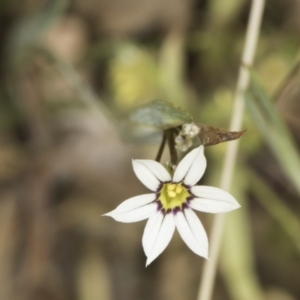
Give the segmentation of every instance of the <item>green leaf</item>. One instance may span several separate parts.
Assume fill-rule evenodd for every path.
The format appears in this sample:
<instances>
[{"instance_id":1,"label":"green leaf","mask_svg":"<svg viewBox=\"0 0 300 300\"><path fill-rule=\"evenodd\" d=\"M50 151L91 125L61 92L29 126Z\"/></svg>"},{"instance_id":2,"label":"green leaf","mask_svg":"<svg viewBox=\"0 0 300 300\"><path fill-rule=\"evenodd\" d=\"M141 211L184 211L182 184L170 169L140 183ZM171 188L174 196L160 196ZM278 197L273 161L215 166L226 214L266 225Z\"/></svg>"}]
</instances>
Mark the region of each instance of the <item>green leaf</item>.
<instances>
[{"instance_id":1,"label":"green leaf","mask_svg":"<svg viewBox=\"0 0 300 300\"><path fill-rule=\"evenodd\" d=\"M164 130L176 127L181 125L184 123L189 123L193 121L193 118L186 112L180 108L175 106L168 102L160 100L155 100L155 101L148 103L145 105L138 108L129 115L129 120L132 125L145 126L155 128L159 130Z\"/></svg>"},{"instance_id":2,"label":"green leaf","mask_svg":"<svg viewBox=\"0 0 300 300\"><path fill-rule=\"evenodd\" d=\"M291 135L291 134L274 107L271 103L270 99L265 92L253 74L253 72L250 72L251 78L251 84L246 96L246 104L251 117L261 132L266 142L267 142L278 161L282 169L290 180L300 195L300 159L298 150Z\"/></svg>"}]
</instances>

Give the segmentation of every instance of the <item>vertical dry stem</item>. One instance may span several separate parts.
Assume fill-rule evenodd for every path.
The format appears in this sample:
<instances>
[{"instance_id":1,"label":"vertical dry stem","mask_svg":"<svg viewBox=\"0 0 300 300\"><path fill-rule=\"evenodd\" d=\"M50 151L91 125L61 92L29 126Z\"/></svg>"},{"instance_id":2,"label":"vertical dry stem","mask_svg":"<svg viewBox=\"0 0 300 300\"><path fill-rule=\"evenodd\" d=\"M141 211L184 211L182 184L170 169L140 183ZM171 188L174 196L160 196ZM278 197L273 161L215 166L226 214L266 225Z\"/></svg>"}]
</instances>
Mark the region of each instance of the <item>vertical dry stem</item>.
<instances>
[{"instance_id":1,"label":"vertical dry stem","mask_svg":"<svg viewBox=\"0 0 300 300\"><path fill-rule=\"evenodd\" d=\"M252 66L257 42L259 34L264 6L264 0L253 0L252 3L247 29L246 38L243 55L242 56L242 63L240 68L234 101L234 105L230 128L231 131L239 131L241 128L244 110L244 95L249 83L249 73L246 66ZM215 278L217 265L224 222L224 214L220 214L215 217L212 229L211 238L211 242L210 261L206 261L204 267L197 300L209 300L211 299ZM222 173L220 187L225 190L229 190L235 165L238 148L238 141L234 141L229 143L228 142Z\"/></svg>"}]
</instances>

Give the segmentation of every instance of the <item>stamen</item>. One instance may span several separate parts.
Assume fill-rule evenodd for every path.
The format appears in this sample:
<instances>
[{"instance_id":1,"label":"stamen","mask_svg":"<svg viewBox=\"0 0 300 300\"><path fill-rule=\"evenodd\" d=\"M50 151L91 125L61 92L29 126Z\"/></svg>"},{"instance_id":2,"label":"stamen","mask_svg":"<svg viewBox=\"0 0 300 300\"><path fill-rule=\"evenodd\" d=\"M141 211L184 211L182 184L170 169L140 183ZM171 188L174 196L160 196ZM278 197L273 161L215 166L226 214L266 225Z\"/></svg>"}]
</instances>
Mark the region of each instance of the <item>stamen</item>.
<instances>
[{"instance_id":1,"label":"stamen","mask_svg":"<svg viewBox=\"0 0 300 300\"><path fill-rule=\"evenodd\" d=\"M175 190L177 194L180 194L181 193L183 189L181 185L177 185L176 190Z\"/></svg>"},{"instance_id":2,"label":"stamen","mask_svg":"<svg viewBox=\"0 0 300 300\"><path fill-rule=\"evenodd\" d=\"M172 191L168 190L168 192L167 192L169 197L173 198L177 196L175 195L177 195L175 191Z\"/></svg>"},{"instance_id":3,"label":"stamen","mask_svg":"<svg viewBox=\"0 0 300 300\"><path fill-rule=\"evenodd\" d=\"M167 187L168 192L169 191L173 191L176 187L176 185L174 184L168 184Z\"/></svg>"}]
</instances>

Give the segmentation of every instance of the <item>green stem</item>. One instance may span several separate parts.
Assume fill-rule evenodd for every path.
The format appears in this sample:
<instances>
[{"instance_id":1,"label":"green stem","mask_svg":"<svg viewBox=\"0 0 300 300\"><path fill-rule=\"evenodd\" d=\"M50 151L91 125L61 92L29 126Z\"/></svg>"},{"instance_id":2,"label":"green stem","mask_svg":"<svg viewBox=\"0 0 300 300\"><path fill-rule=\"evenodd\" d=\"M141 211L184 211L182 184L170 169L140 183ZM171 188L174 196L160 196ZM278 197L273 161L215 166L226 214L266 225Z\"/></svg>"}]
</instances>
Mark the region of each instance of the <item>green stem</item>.
<instances>
[{"instance_id":1,"label":"green stem","mask_svg":"<svg viewBox=\"0 0 300 300\"><path fill-rule=\"evenodd\" d=\"M171 164L177 166L178 162L177 152L175 148L175 146L174 133L172 127L171 129L167 129L166 132L168 143L170 154L170 156Z\"/></svg>"},{"instance_id":2,"label":"green stem","mask_svg":"<svg viewBox=\"0 0 300 300\"><path fill-rule=\"evenodd\" d=\"M166 131L164 131L163 134L162 142L161 142L158 152L156 156L155 161L160 162L161 158L165 145L167 137L166 135Z\"/></svg>"}]
</instances>

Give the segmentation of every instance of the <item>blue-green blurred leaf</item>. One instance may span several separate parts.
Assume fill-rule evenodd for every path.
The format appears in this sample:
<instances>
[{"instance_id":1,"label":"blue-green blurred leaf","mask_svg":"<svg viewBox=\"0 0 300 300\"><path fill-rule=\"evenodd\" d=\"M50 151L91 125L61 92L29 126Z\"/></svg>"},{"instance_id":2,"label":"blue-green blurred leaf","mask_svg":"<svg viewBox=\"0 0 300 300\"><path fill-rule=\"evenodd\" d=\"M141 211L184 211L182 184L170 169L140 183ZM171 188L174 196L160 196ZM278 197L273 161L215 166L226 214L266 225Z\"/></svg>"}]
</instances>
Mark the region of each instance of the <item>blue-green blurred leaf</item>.
<instances>
[{"instance_id":1,"label":"blue-green blurred leaf","mask_svg":"<svg viewBox=\"0 0 300 300\"><path fill-rule=\"evenodd\" d=\"M38 46L41 41L40 38L43 32L51 26L63 13L69 4L69 0L57 0L50 2L50 5L42 11L37 14L33 15L28 15L24 17L17 23L13 29L8 42L7 52L14 63L19 63L23 61L29 55L34 55L36 47Z\"/></svg>"},{"instance_id":2,"label":"blue-green blurred leaf","mask_svg":"<svg viewBox=\"0 0 300 300\"><path fill-rule=\"evenodd\" d=\"M282 169L300 195L300 159L298 150L288 129L280 117L261 85L255 77L252 71L251 76L251 84L246 96L246 104L251 117L255 123L277 159Z\"/></svg>"},{"instance_id":3,"label":"blue-green blurred leaf","mask_svg":"<svg viewBox=\"0 0 300 300\"><path fill-rule=\"evenodd\" d=\"M139 107L130 114L127 120L123 125L121 129L125 138L134 139L135 141L146 142L158 142L161 138L162 131L168 129L177 127L185 123L189 123L193 121L193 118L186 112L180 108L175 106L168 102L160 100L156 100Z\"/></svg>"},{"instance_id":4,"label":"blue-green blurred leaf","mask_svg":"<svg viewBox=\"0 0 300 300\"><path fill-rule=\"evenodd\" d=\"M160 100L156 100L138 108L129 115L129 121L135 125L140 126L146 126L162 130L173 128L181 125L184 123L189 123L193 121L193 118L186 112L180 108L175 106L168 102Z\"/></svg>"}]
</instances>

